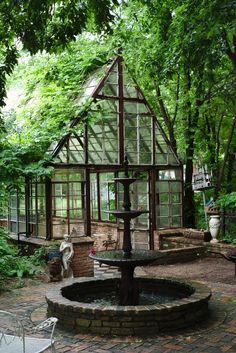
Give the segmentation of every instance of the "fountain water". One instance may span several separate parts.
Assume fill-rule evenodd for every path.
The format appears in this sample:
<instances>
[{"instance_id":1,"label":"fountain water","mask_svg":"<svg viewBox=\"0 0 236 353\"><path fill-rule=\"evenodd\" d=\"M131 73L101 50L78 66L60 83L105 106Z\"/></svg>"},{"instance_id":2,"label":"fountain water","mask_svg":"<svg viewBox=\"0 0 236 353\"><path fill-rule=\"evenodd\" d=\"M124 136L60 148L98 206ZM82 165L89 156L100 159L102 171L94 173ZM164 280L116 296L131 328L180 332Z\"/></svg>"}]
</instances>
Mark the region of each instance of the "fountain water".
<instances>
[{"instance_id":1,"label":"fountain water","mask_svg":"<svg viewBox=\"0 0 236 353\"><path fill-rule=\"evenodd\" d=\"M89 254L90 258L105 264L116 266L120 269L121 277L105 278L80 278L67 280L67 282L53 288L47 293L46 298L48 305L48 315L57 317L60 325L67 329L85 333L120 335L148 335L168 330L187 327L197 322L208 314L208 302L211 295L210 289L203 284L180 281L176 279L162 278L134 277L134 267L148 265L164 255L161 251L147 250L132 250L130 226L131 219L139 216L146 211L131 210L129 187L137 179L128 177L128 162L126 158L125 163L125 176L114 179L124 185L124 195L123 210L116 210L110 211L115 217L123 219L124 223L123 250L101 251ZM118 302L106 302L107 297L115 295L118 287ZM149 297L146 302L140 301L140 292Z\"/></svg>"}]
</instances>

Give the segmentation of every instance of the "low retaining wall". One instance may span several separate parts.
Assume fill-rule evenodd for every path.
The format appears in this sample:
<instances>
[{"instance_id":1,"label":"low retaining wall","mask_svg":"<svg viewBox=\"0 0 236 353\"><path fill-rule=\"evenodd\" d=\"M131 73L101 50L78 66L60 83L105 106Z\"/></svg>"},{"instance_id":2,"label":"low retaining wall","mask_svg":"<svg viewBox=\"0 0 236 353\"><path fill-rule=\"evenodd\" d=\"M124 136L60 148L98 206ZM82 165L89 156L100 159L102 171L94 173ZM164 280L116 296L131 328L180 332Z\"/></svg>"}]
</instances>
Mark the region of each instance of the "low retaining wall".
<instances>
[{"instance_id":1,"label":"low retaining wall","mask_svg":"<svg viewBox=\"0 0 236 353\"><path fill-rule=\"evenodd\" d=\"M195 260L203 257L206 256L207 250L207 248L203 246L187 246L189 247L185 247L163 250L161 250L161 252L166 254L167 255L163 257L152 263L150 266L170 264L187 262Z\"/></svg>"},{"instance_id":2,"label":"low retaining wall","mask_svg":"<svg viewBox=\"0 0 236 353\"><path fill-rule=\"evenodd\" d=\"M142 289L154 290L163 287L168 288L173 291L173 288L181 293L185 292L185 298L179 299L165 304L130 306L104 306L96 304L83 303L65 298L61 293L70 293L71 298L74 298L72 294L74 291L78 299L80 292L92 293L101 291L109 291L116 287L119 279L93 278L83 278L75 280L70 280L65 284L53 287L47 294L46 298L48 305L48 316L56 316L59 320L59 325L66 329L81 333L85 333L128 336L126 335L149 335L171 330L188 327L201 320L208 314L208 301L211 295L210 289L204 285L196 282L183 282L176 279L164 278L155 279L151 278L139 278Z\"/></svg>"},{"instance_id":3,"label":"low retaining wall","mask_svg":"<svg viewBox=\"0 0 236 353\"><path fill-rule=\"evenodd\" d=\"M154 231L154 245L155 249L159 250L163 250L164 248L165 243L169 243L168 242L177 244L181 244L180 248L181 247L183 246L194 245L204 245L205 242L209 242L211 240L211 236L209 232L209 231L204 230L200 230L189 228L177 228L175 229L163 229Z\"/></svg>"}]
</instances>

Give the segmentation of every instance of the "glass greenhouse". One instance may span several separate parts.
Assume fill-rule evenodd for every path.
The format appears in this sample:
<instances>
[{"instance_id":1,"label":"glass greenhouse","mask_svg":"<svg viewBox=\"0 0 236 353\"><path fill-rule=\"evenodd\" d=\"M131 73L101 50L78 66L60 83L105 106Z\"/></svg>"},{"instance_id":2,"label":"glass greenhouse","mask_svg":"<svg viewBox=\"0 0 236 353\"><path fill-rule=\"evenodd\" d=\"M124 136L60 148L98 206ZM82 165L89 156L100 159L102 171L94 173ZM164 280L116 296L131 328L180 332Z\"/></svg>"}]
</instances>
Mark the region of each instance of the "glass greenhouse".
<instances>
[{"instance_id":1,"label":"glass greenhouse","mask_svg":"<svg viewBox=\"0 0 236 353\"><path fill-rule=\"evenodd\" d=\"M99 232L99 224L109 223L122 232L122 223L105 211L122 207L123 193L122 186L114 182L113 178L123 174L123 162L126 155L128 157L130 174L138 179L131 187L131 197L132 207L150 211L135 219L132 225L134 248L154 248L153 234L156 229L163 228L173 228L182 226L182 167L151 108L135 82L130 75L123 62L122 57L118 55L114 60L104 67L98 70L88 79L83 88L82 93L77 99L79 104L87 107L79 117L70 122L70 132L59 141L51 144L49 151L53 158L54 173L51 179L27 180L24 192L12 194L9 209L9 226L12 233L24 233L29 237L37 237L49 240L62 238L64 234L70 234L74 237L85 235L89 236Z\"/></svg>"}]
</instances>

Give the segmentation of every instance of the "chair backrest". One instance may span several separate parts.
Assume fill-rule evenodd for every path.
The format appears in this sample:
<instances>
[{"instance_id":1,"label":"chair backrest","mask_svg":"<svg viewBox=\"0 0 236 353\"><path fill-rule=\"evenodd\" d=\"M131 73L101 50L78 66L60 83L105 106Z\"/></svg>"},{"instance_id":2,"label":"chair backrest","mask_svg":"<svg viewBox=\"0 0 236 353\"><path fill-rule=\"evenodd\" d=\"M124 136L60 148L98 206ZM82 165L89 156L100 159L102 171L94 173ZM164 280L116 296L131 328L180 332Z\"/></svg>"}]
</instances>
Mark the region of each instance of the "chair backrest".
<instances>
[{"instance_id":1,"label":"chair backrest","mask_svg":"<svg viewBox=\"0 0 236 353\"><path fill-rule=\"evenodd\" d=\"M0 346L1 348L1 343L3 343L7 345L13 344L14 340L14 339L18 338L22 340L22 351L18 353L25 353L25 341L24 328L21 322L17 316L12 313L6 311L0 310Z\"/></svg>"},{"instance_id":2,"label":"chair backrest","mask_svg":"<svg viewBox=\"0 0 236 353\"><path fill-rule=\"evenodd\" d=\"M58 320L56 317L49 317L49 318L45 320L36 326L34 327L34 331L40 331L44 330L45 331L49 331L50 333L50 338L52 343L53 337L53 336L56 324Z\"/></svg>"}]
</instances>

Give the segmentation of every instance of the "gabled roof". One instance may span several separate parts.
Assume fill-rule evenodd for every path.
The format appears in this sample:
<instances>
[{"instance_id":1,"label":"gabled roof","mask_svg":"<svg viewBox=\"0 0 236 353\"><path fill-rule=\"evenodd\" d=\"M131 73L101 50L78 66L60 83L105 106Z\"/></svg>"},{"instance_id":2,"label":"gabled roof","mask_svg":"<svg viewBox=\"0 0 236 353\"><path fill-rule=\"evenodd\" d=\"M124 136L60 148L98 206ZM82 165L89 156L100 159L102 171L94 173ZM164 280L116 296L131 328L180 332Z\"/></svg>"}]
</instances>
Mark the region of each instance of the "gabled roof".
<instances>
[{"instance_id":1,"label":"gabled roof","mask_svg":"<svg viewBox=\"0 0 236 353\"><path fill-rule=\"evenodd\" d=\"M131 165L161 165L175 166L181 164L174 152L162 128L140 89L134 80L130 75L123 61L122 57L119 55L105 67L99 69L87 79L77 100L78 105L88 107L82 114L70 122L70 128L73 128L73 132L69 133L58 142L51 145L49 150L52 154L59 164L82 165L86 164L109 165L113 164L117 165L121 164L124 159L124 155L127 155ZM84 116L90 123L85 123Z\"/></svg>"}]
</instances>

